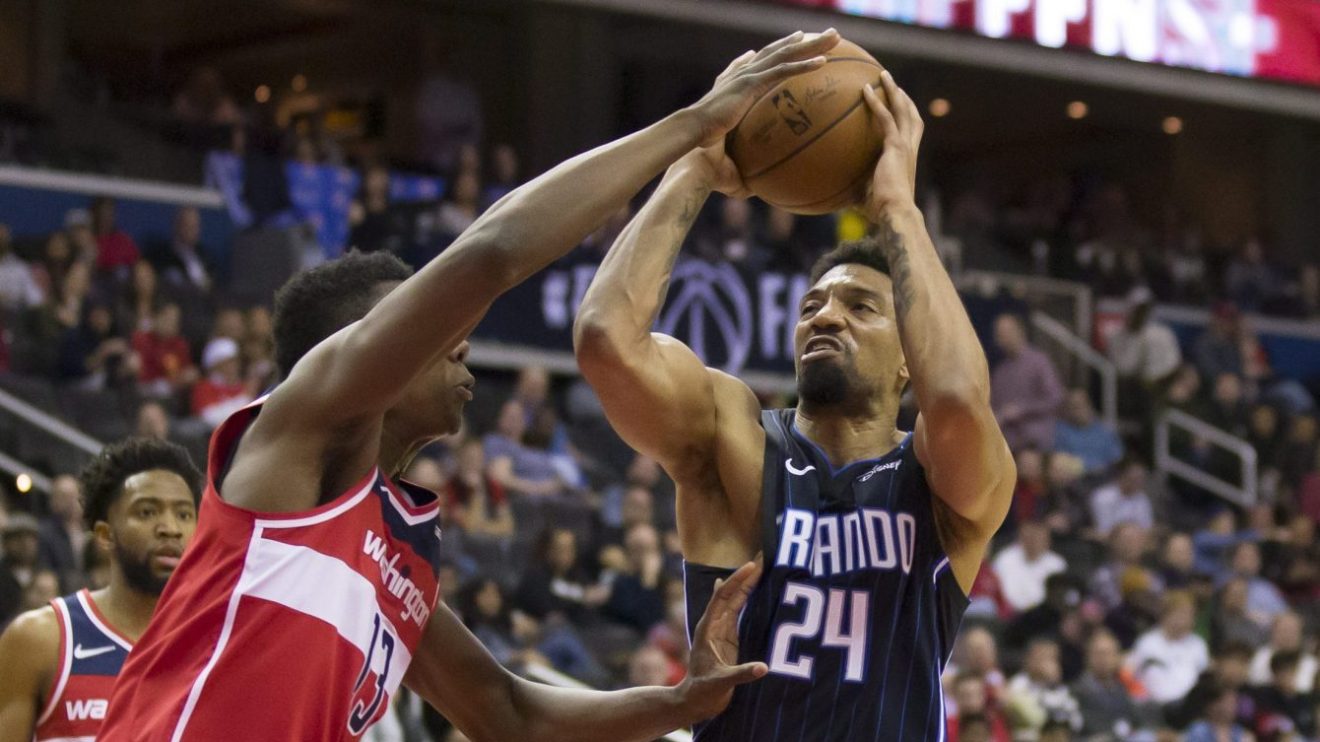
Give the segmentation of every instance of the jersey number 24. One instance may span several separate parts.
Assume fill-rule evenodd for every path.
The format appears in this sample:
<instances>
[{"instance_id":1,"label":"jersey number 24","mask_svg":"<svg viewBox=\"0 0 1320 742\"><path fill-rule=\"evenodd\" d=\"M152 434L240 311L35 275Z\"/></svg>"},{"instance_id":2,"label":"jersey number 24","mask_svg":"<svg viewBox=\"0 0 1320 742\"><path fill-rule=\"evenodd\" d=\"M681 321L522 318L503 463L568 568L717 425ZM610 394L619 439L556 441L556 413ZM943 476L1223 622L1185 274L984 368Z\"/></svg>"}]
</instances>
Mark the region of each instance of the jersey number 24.
<instances>
[{"instance_id":1,"label":"jersey number 24","mask_svg":"<svg viewBox=\"0 0 1320 742\"><path fill-rule=\"evenodd\" d=\"M823 625L824 633L819 646L846 650L844 681L861 682L864 678L869 616L869 595L866 591L829 588L828 593L817 587L799 582L788 582L785 587L783 605L805 604L805 609L801 622L782 622L774 632L769 665L770 672L811 681L815 658L803 652L794 659L792 643L796 639L809 640L819 636ZM844 628L844 613L848 614L846 634Z\"/></svg>"}]
</instances>

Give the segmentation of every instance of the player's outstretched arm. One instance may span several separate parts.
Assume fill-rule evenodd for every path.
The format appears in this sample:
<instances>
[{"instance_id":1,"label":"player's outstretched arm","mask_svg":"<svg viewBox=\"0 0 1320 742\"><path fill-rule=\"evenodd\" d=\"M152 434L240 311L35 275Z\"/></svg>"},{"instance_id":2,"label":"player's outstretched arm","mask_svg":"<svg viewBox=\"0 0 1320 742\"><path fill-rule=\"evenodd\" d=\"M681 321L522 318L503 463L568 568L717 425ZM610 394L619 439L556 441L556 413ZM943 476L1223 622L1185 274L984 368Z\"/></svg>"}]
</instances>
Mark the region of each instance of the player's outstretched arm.
<instances>
[{"instance_id":1,"label":"player's outstretched arm","mask_svg":"<svg viewBox=\"0 0 1320 742\"><path fill-rule=\"evenodd\" d=\"M48 690L52 679L51 674L58 664L59 642L59 628L52 608L47 607L20 615L0 635L0 693L0 742L30 742L39 712L39 701L42 692Z\"/></svg>"},{"instance_id":2,"label":"player's outstretched arm","mask_svg":"<svg viewBox=\"0 0 1320 742\"><path fill-rule=\"evenodd\" d=\"M677 688L645 687L609 692L556 688L522 679L504 670L443 603L436 608L404 683L428 701L475 742L514 740L554 740L558 742L620 742L626 740L652 740L677 728L714 716L730 702L734 686L763 677L767 670L763 663L737 664L737 617L760 574L760 565L749 562L718 587L695 634L687 678Z\"/></svg>"},{"instance_id":3,"label":"player's outstretched arm","mask_svg":"<svg viewBox=\"0 0 1320 742\"><path fill-rule=\"evenodd\" d=\"M717 384L750 397L750 392L738 381L710 372L690 349L673 338L650 332L663 302L678 253L697 215L713 190L739 196L745 190L734 165L724 154L722 141L717 140L704 149L693 151L671 167L648 202L618 237L599 269L581 305L574 326L574 345L579 367L600 398L610 423L631 446L657 460L676 481L684 483L706 472L715 448ZM748 53L733 61L718 80L734 79L759 63L767 51ZM805 42L824 52L838 43L838 35L832 29Z\"/></svg>"},{"instance_id":4,"label":"player's outstretched arm","mask_svg":"<svg viewBox=\"0 0 1320 742\"><path fill-rule=\"evenodd\" d=\"M703 99L643 130L569 160L505 196L459 237L455 244L375 306L368 315L320 345L294 369L287 384L275 393L298 398L292 408L300 418L316 416L315 426L332 425L359 416L379 414L390 407L412 378L459 345L496 297L568 252L611 214L615 213L649 180L693 147L724 137L762 94L787 77L820 67L826 43L799 33L771 44L736 75L721 78Z\"/></svg>"},{"instance_id":5,"label":"player's outstretched arm","mask_svg":"<svg viewBox=\"0 0 1320 742\"><path fill-rule=\"evenodd\" d=\"M889 262L901 342L920 413L916 423L915 448L935 495L944 503L941 531L953 570L963 588L969 588L978 570L986 544L1007 513L1016 476L1014 462L990 407L988 362L956 290L939 259L914 200L917 153L924 127L916 106L885 71L881 79L888 106L869 87L864 94L885 142L864 207Z\"/></svg>"}]
</instances>

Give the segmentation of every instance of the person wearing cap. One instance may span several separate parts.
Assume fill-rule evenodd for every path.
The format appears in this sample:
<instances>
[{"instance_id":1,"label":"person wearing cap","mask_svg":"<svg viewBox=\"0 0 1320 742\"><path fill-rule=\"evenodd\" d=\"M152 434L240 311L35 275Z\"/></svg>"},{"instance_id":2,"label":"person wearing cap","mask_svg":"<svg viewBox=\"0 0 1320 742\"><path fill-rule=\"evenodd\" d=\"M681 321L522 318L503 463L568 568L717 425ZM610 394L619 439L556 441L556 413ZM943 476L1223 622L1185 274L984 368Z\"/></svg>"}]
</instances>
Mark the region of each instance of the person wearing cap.
<instances>
[{"instance_id":1,"label":"person wearing cap","mask_svg":"<svg viewBox=\"0 0 1320 742\"><path fill-rule=\"evenodd\" d=\"M0 626L4 625L19 609L22 603L23 595L35 572L39 551L39 522L32 516L25 513L11 513L0 531Z\"/></svg>"},{"instance_id":2,"label":"person wearing cap","mask_svg":"<svg viewBox=\"0 0 1320 742\"><path fill-rule=\"evenodd\" d=\"M1175 335L1169 326L1152 318L1153 298L1149 289L1141 285L1133 289L1127 297L1127 313L1122 327L1115 332L1108 341L1108 355L1122 378L1135 380L1148 387L1168 378L1180 365L1182 358L1181 350Z\"/></svg>"},{"instance_id":3,"label":"person wearing cap","mask_svg":"<svg viewBox=\"0 0 1320 742\"><path fill-rule=\"evenodd\" d=\"M226 337L216 337L209 341L203 352L204 377L192 388L192 414L201 418L211 429L255 398L258 390L252 380L244 380L241 375L239 346L234 339Z\"/></svg>"}]
</instances>

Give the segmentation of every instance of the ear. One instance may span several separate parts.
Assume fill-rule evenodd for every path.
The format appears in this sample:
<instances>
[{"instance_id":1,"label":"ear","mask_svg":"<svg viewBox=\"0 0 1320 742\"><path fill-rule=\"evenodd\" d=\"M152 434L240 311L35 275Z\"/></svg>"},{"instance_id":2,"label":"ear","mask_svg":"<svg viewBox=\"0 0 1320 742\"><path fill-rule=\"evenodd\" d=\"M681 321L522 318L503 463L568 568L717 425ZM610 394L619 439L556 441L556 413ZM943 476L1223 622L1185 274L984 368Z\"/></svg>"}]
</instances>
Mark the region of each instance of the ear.
<instances>
[{"instance_id":1,"label":"ear","mask_svg":"<svg viewBox=\"0 0 1320 742\"><path fill-rule=\"evenodd\" d=\"M905 359L898 369L897 374L897 380L896 391L901 395L908 387L910 380L910 374Z\"/></svg>"},{"instance_id":2,"label":"ear","mask_svg":"<svg viewBox=\"0 0 1320 742\"><path fill-rule=\"evenodd\" d=\"M104 520L99 520L94 525L92 531L93 536L99 548L108 553L110 552L114 544L113 534L109 524Z\"/></svg>"}]
</instances>

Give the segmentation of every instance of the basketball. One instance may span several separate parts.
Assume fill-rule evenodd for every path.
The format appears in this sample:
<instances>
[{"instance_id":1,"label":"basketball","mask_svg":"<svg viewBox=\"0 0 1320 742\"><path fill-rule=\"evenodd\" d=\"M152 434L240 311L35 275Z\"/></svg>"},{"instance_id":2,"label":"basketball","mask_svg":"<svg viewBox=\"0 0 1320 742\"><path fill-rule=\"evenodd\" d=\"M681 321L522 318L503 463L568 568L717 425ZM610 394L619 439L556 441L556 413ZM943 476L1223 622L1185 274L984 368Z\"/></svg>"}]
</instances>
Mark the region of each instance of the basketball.
<instances>
[{"instance_id":1,"label":"basketball","mask_svg":"<svg viewBox=\"0 0 1320 742\"><path fill-rule=\"evenodd\" d=\"M883 67L863 48L842 39L826 56L828 62L817 70L787 80L757 101L726 141L727 150L751 192L769 203L798 214L821 214L836 211L856 201L861 195L882 147L882 137L875 129L861 90L868 84L876 85L876 93L884 99L879 77Z\"/></svg>"}]
</instances>

